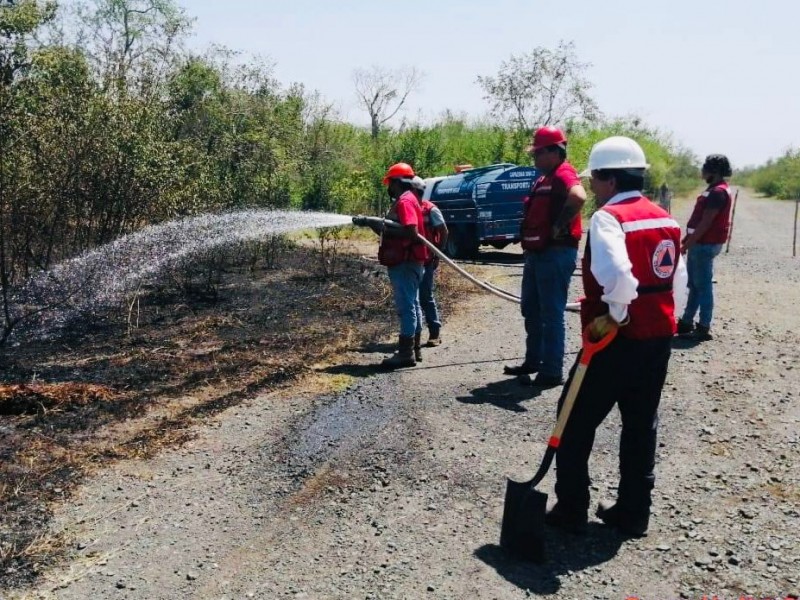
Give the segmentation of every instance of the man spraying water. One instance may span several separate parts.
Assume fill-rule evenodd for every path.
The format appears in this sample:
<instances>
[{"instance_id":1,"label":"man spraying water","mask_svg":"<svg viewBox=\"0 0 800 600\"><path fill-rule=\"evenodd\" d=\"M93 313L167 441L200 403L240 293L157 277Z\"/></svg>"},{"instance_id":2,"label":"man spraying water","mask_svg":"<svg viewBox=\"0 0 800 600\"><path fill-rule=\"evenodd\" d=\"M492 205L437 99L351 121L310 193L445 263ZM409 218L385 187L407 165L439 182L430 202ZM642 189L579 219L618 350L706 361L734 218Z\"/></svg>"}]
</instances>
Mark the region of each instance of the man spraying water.
<instances>
[{"instance_id":1,"label":"man spraying water","mask_svg":"<svg viewBox=\"0 0 800 600\"><path fill-rule=\"evenodd\" d=\"M381 222L371 219L353 223L367 225L381 236L378 254L379 263L386 266L393 291L395 305L400 321L400 328L397 354L381 362L382 368L393 369L415 366L417 361L414 353L415 337L418 341L422 328L422 316L419 300L419 289L424 275L424 265L428 258L428 248L419 240L418 235L426 235L421 205L412 191L412 182L415 174L411 166L405 163L398 163L389 167L383 182L393 203L385 218L398 223L401 227L384 227Z\"/></svg>"}]
</instances>

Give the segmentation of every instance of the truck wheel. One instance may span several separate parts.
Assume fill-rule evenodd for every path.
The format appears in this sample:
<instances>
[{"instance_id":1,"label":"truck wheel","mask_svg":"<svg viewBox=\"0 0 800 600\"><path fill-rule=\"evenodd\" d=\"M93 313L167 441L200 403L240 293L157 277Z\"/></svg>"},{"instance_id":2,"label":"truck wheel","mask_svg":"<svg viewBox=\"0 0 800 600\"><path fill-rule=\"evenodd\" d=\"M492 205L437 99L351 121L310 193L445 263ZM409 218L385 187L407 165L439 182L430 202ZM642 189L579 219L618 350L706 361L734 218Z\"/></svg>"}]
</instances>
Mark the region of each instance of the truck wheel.
<instances>
[{"instance_id":1,"label":"truck wheel","mask_svg":"<svg viewBox=\"0 0 800 600\"><path fill-rule=\"evenodd\" d=\"M449 233L449 234L444 250L447 255L451 258L460 258L459 253L460 249L459 240L459 232L456 228L452 228Z\"/></svg>"},{"instance_id":2,"label":"truck wheel","mask_svg":"<svg viewBox=\"0 0 800 600\"><path fill-rule=\"evenodd\" d=\"M477 255L478 251L479 243L473 229L468 227L455 227L451 229L445 249L445 252L452 258L460 259L467 258L471 258Z\"/></svg>"}]
</instances>

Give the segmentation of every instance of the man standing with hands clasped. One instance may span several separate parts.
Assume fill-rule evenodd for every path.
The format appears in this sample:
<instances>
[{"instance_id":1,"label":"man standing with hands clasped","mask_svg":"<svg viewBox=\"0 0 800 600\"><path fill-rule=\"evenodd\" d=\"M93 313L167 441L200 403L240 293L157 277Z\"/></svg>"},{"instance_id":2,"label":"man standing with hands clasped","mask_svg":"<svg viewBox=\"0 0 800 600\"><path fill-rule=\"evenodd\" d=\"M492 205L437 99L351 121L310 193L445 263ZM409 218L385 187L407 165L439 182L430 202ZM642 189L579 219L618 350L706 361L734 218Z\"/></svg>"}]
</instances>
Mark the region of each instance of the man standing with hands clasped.
<instances>
[{"instance_id":1,"label":"man standing with hands clasped","mask_svg":"<svg viewBox=\"0 0 800 600\"><path fill-rule=\"evenodd\" d=\"M525 256L521 294L521 307L526 333L526 349L523 364L504 367L504 373L510 375L523 375L538 373L533 384L539 387L553 387L563 384L563 363L565 340L565 325L564 318L570 281L576 265L578 245L581 237L581 212L586 196L576 171L567 160L567 139L562 131L553 127L542 127L536 131L529 151L537 168L545 174L535 181L525 202L521 236L521 243Z\"/></svg>"}]
</instances>

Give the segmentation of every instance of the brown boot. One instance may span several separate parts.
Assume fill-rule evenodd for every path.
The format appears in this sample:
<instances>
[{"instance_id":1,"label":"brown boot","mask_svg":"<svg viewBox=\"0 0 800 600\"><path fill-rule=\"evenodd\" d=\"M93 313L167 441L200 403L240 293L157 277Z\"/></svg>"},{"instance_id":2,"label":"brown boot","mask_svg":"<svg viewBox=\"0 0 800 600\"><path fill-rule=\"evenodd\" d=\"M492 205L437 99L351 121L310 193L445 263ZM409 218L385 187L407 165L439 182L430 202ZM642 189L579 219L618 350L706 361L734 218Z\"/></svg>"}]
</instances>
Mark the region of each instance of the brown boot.
<instances>
[{"instance_id":1,"label":"brown boot","mask_svg":"<svg viewBox=\"0 0 800 600\"><path fill-rule=\"evenodd\" d=\"M421 343L421 333L416 333L414 339L414 354L416 362L422 362Z\"/></svg>"},{"instance_id":2,"label":"brown boot","mask_svg":"<svg viewBox=\"0 0 800 600\"><path fill-rule=\"evenodd\" d=\"M440 336L440 328L429 328L429 336L428 340L426 344L427 347L435 347L441 345L442 342Z\"/></svg>"},{"instance_id":3,"label":"brown boot","mask_svg":"<svg viewBox=\"0 0 800 600\"><path fill-rule=\"evenodd\" d=\"M401 336L399 338L398 352L393 356L382 361L381 366L386 369L394 369L407 367L411 367L416 365L414 354L414 336Z\"/></svg>"}]
</instances>

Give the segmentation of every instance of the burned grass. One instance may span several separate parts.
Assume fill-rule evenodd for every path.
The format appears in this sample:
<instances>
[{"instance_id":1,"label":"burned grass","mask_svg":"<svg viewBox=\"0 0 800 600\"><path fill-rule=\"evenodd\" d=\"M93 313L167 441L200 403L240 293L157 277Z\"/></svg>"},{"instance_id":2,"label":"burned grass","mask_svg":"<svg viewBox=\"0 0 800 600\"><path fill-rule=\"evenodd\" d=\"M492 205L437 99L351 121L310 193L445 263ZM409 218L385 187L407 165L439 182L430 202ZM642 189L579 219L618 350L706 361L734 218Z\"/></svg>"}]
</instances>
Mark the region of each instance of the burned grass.
<instances>
[{"instance_id":1,"label":"burned grass","mask_svg":"<svg viewBox=\"0 0 800 600\"><path fill-rule=\"evenodd\" d=\"M0 356L0 524L0 587L11 586L34 577L59 556L64 541L57 533L47 534L53 504L64 501L86 475L117 460L149 457L162 448L186 443L203 420L263 391L290 385L309 371L311 365L327 359L342 349L359 347L390 335L395 329L390 286L383 270L351 248L337 256L336 276L321 275L329 266L314 248L296 247L277 260L256 261L240 252L216 261L214 277L202 277L203 286L187 285L185 275L148 286L115 310L58 338L5 348ZM447 312L472 287L445 269L439 274L440 298Z\"/></svg>"}]
</instances>

